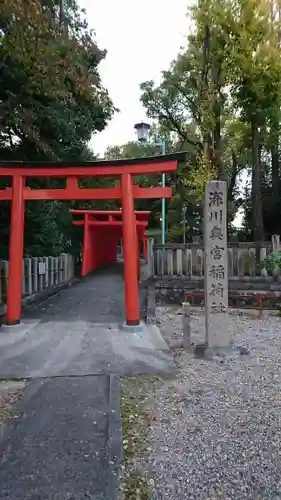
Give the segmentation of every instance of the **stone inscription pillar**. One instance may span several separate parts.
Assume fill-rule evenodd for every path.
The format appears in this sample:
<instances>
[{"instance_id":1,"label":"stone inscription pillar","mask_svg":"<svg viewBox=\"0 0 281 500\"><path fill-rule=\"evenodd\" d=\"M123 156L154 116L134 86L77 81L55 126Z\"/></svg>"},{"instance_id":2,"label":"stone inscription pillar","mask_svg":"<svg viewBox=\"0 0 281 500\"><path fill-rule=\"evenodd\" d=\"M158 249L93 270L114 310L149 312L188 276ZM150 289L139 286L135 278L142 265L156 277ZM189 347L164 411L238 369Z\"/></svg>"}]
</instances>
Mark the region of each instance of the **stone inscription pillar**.
<instances>
[{"instance_id":1,"label":"stone inscription pillar","mask_svg":"<svg viewBox=\"0 0 281 500\"><path fill-rule=\"evenodd\" d=\"M227 237L227 186L225 181L211 181L206 183L204 205L204 274L205 296L205 321L206 343L209 348L218 347L231 347L231 338L228 323L228 302Z\"/></svg>"}]
</instances>

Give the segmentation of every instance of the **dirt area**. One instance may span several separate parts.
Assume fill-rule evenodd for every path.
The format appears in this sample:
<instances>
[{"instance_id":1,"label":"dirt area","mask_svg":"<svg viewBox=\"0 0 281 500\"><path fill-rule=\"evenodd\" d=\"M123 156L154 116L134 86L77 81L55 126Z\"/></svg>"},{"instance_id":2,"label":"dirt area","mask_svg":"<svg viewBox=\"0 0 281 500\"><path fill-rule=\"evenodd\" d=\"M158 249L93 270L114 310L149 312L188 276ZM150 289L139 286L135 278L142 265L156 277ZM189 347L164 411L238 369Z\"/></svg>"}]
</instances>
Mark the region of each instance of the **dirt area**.
<instances>
[{"instance_id":1,"label":"dirt area","mask_svg":"<svg viewBox=\"0 0 281 500\"><path fill-rule=\"evenodd\" d=\"M136 472L146 485L143 492L134 481L131 486L131 495L123 498L162 500L166 498L170 500L196 499L201 500L276 500L281 498L281 324L281 318L267 314L260 320L248 314L230 314L227 326L230 330L236 345L248 347L250 354L243 357L235 352L224 359L199 359L179 348L182 336L182 320L181 309L176 307L160 307L156 309L157 322L164 337L174 353L175 371L171 377L145 383L139 378L131 388L124 387L126 409L127 394L132 391L134 404L127 414L136 415L126 418L127 424L125 443L129 450L125 467L129 480ZM199 311L192 316L192 339L195 343L204 341L204 314ZM136 440L136 445L130 446Z\"/></svg>"},{"instance_id":2,"label":"dirt area","mask_svg":"<svg viewBox=\"0 0 281 500\"><path fill-rule=\"evenodd\" d=\"M8 380L0 382L0 427L2 427L7 421L11 417L12 411L14 407L17 402L22 396L27 382L25 381L11 381Z\"/></svg>"}]
</instances>

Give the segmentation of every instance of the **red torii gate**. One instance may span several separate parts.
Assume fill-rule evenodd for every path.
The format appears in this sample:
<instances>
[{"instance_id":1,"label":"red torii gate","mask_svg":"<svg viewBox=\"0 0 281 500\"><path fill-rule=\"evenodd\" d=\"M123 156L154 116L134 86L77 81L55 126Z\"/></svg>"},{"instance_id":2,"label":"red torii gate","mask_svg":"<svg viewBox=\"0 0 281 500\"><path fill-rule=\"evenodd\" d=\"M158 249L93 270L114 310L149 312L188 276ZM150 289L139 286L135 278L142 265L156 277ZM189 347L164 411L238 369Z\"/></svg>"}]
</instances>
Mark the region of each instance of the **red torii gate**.
<instances>
[{"instance_id":1,"label":"red torii gate","mask_svg":"<svg viewBox=\"0 0 281 500\"><path fill-rule=\"evenodd\" d=\"M24 235L24 213L26 200L75 200L122 199L123 229L124 267L126 314L126 325L138 325L140 321L138 293L138 281L136 261L137 249L136 229L134 207L134 198L142 199L147 198L168 198L172 196L171 188L154 187L150 188L143 188L133 184L133 176L146 175L158 173L170 173L176 171L179 161L185 160L185 153L177 153L169 155L123 160L84 162L0 162L0 177L12 177L12 187L0 190L0 200L11 200L11 212L9 258L9 269L6 320L6 324L12 325L20 323L21 313L23 241ZM110 188L87 189L79 187L79 178L100 177L120 177L120 185ZM26 178L66 178L66 184L64 188L52 189L31 189L25 185Z\"/></svg>"},{"instance_id":2,"label":"red torii gate","mask_svg":"<svg viewBox=\"0 0 281 500\"><path fill-rule=\"evenodd\" d=\"M117 260L118 242L122 236L122 229L123 225L122 214L122 210L110 210L106 211L82 209L71 209L70 213L74 215L84 216L81 220L72 220L73 225L78 226L84 226L83 244L82 251L82 269L81 273L84 277L89 273L105 265L113 265ZM135 211L136 227L138 240L142 240L144 255L147 256L147 240L145 233L147 228L150 211ZM139 252L137 252L137 268L139 273Z\"/></svg>"}]
</instances>

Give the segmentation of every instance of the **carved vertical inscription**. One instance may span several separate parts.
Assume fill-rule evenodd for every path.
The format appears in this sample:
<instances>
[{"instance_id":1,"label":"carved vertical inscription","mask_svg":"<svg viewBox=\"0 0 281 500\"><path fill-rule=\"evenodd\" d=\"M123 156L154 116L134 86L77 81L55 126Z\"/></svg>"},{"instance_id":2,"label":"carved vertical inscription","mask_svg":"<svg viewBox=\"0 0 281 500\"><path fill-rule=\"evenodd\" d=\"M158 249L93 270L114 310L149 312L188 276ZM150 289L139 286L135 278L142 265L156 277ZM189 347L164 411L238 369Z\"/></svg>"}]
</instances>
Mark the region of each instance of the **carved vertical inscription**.
<instances>
[{"instance_id":1,"label":"carved vertical inscription","mask_svg":"<svg viewBox=\"0 0 281 500\"><path fill-rule=\"evenodd\" d=\"M226 347L230 345L231 341L228 325L228 283L227 260L227 189L226 182L222 181L211 181L206 184L205 190L204 209L204 245L205 267L205 313L206 335L206 342L209 347Z\"/></svg>"}]
</instances>

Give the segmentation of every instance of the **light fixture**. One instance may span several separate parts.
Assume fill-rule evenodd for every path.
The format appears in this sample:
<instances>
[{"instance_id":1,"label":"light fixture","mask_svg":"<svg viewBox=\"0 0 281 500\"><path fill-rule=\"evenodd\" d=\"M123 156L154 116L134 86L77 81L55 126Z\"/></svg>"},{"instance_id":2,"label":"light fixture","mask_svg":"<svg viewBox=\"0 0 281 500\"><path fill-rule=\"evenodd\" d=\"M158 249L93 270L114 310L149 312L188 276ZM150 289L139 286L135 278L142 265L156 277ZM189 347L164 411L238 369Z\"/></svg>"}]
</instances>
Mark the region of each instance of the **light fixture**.
<instances>
[{"instance_id":1,"label":"light fixture","mask_svg":"<svg viewBox=\"0 0 281 500\"><path fill-rule=\"evenodd\" d=\"M134 125L134 128L137 132L137 137L138 141L143 142L147 142L149 133L150 126L149 124L144 122L141 122Z\"/></svg>"}]
</instances>

